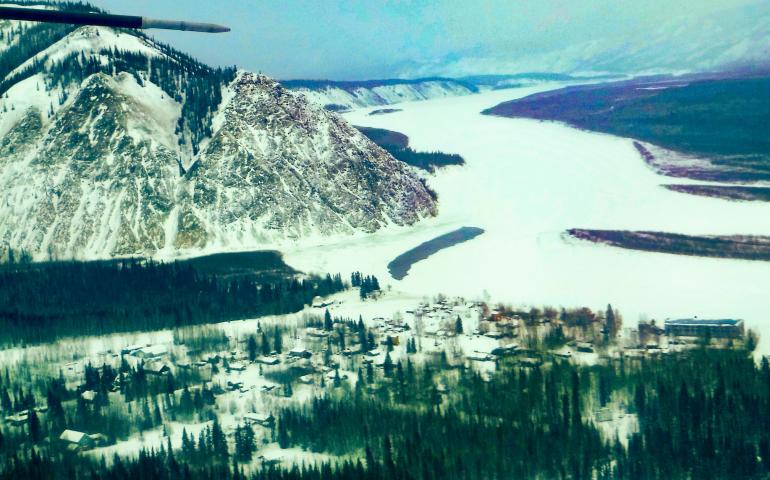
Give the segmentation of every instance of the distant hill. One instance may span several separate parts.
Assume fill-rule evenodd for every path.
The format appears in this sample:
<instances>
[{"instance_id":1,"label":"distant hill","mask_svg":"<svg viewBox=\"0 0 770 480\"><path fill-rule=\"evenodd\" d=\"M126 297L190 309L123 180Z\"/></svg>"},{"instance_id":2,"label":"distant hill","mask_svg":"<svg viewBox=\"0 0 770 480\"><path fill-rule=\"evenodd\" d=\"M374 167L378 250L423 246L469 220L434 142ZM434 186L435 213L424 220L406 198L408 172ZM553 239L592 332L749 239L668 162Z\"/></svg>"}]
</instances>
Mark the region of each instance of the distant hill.
<instances>
[{"instance_id":1,"label":"distant hill","mask_svg":"<svg viewBox=\"0 0 770 480\"><path fill-rule=\"evenodd\" d=\"M562 73L536 72L529 72L527 73L507 74L475 75L459 77L458 80L472 84L481 90L490 88L495 89L515 88L545 82L561 82L587 80L609 80L624 77L624 75L599 74L595 75L573 75Z\"/></svg>"},{"instance_id":2,"label":"distant hill","mask_svg":"<svg viewBox=\"0 0 770 480\"><path fill-rule=\"evenodd\" d=\"M648 162L666 174L711 180L736 181L770 180L770 137L767 133L770 122L770 74L762 76L740 76L725 74L709 77L700 76L655 78L596 85L576 86L542 93L500 104L483 112L492 115L562 121L577 127L641 140L637 147Z\"/></svg>"},{"instance_id":3,"label":"distant hill","mask_svg":"<svg viewBox=\"0 0 770 480\"><path fill-rule=\"evenodd\" d=\"M312 101L333 111L342 111L353 108L385 105L408 101L415 101L454 96L467 95L493 89L514 88L545 82L564 81L592 78L607 78L605 77L576 77L565 74L535 72L504 75L475 75L458 78L432 77L409 79L387 79L352 81L314 80L285 80L280 83L288 88L303 93Z\"/></svg>"},{"instance_id":4,"label":"distant hill","mask_svg":"<svg viewBox=\"0 0 770 480\"><path fill-rule=\"evenodd\" d=\"M339 111L361 107L386 105L395 103L453 96L466 95L478 92L478 88L473 84L452 79L435 77L408 80L394 79L355 81L303 80L290 80L282 81L283 85L306 96L309 100L330 110Z\"/></svg>"},{"instance_id":5,"label":"distant hill","mask_svg":"<svg viewBox=\"0 0 770 480\"><path fill-rule=\"evenodd\" d=\"M317 80L286 80L280 81L284 86L291 89L299 89L320 90L328 88L338 88L349 92L353 92L358 89L371 89L379 87L389 87L403 85L417 85L429 83L439 83L443 82L455 84L466 88L470 91L478 91L471 82L464 82L456 79L440 77L424 77L426 78L408 79L379 79L373 80L351 81Z\"/></svg>"}]
</instances>

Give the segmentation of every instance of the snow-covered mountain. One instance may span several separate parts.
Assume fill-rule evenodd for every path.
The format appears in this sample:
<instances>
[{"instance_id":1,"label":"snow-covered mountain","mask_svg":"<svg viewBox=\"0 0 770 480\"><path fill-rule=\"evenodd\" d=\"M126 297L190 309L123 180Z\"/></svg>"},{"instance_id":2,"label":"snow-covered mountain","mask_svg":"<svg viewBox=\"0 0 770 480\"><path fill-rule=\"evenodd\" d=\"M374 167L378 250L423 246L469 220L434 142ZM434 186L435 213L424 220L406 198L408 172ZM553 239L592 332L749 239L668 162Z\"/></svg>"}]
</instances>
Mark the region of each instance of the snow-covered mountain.
<instances>
[{"instance_id":1,"label":"snow-covered mountain","mask_svg":"<svg viewBox=\"0 0 770 480\"><path fill-rule=\"evenodd\" d=\"M453 53L435 61L406 65L400 73L408 76L438 75L458 77L478 72L499 73L522 72L535 70L579 74L602 73L616 73L632 75L663 73L689 73L744 68L770 68L770 1L759 0L752 3L738 2L713 14L674 16L651 27L643 21L631 23L632 28L606 33L599 30L589 39L549 48L533 49L528 44L501 49L481 50L466 54Z\"/></svg>"},{"instance_id":2,"label":"snow-covered mountain","mask_svg":"<svg viewBox=\"0 0 770 480\"><path fill-rule=\"evenodd\" d=\"M252 248L309 237L374 231L384 226L411 224L436 212L435 199L421 180L404 164L390 156L337 116L264 76L240 71L214 70L145 37L105 28L45 26L4 22L0 60L0 247L28 250L40 258L47 255L94 258L118 255L168 253L221 248ZM31 48L45 41L51 43L43 50Z\"/></svg>"},{"instance_id":3,"label":"snow-covered mountain","mask_svg":"<svg viewBox=\"0 0 770 480\"><path fill-rule=\"evenodd\" d=\"M478 88L470 83L448 78L424 78L411 80L394 79L362 81L334 81L292 80L283 82L287 87L304 95L313 102L332 110L344 110L361 107L378 106L402 102L422 100L472 94L478 92Z\"/></svg>"}]
</instances>

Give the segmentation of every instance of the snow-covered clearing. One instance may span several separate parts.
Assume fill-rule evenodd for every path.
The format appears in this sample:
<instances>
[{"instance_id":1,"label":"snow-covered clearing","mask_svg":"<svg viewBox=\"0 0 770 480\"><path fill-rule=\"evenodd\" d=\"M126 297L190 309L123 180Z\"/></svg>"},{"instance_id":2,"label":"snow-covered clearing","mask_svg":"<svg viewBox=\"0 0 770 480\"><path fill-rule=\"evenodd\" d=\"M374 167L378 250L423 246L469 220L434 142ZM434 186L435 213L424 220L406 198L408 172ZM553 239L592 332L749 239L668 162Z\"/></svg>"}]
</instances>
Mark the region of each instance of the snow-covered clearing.
<instances>
[{"instance_id":1,"label":"snow-covered clearing","mask_svg":"<svg viewBox=\"0 0 770 480\"><path fill-rule=\"evenodd\" d=\"M759 262L688 257L625 250L567 239L562 233L570 227L669 231L690 234L770 234L770 204L758 202L742 203L682 194L660 187L669 180L648 168L628 139L577 130L558 123L481 116L479 111L507 100L556 87L551 85L399 104L400 112L370 117L368 108L345 114L352 124L397 130L409 136L412 148L458 153L465 158L467 166L446 168L428 180L439 195L440 215L410 228L391 229L355 240L332 240L312 246L284 249L289 265L307 271L347 272L356 270L377 275L383 285L418 296L443 293L474 298L488 293L492 299L527 305L546 304L600 308L610 302L623 313L628 324L643 315L659 319L684 316L745 318L747 326L770 333L770 320L767 316L770 264ZM414 265L405 279L396 282L387 274L386 263L412 247L462 226L482 227L486 233L472 240L441 251ZM760 349L770 353L770 342L762 342Z\"/></svg>"}]
</instances>

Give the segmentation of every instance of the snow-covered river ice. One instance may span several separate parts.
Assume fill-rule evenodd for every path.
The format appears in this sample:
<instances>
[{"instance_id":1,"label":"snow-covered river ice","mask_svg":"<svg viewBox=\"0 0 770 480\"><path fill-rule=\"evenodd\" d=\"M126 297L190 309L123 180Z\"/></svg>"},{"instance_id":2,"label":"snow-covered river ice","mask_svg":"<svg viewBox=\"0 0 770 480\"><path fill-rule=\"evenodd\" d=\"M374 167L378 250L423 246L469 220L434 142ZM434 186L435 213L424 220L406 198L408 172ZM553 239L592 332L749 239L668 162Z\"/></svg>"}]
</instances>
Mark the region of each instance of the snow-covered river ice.
<instances>
[{"instance_id":1,"label":"snow-covered river ice","mask_svg":"<svg viewBox=\"0 0 770 480\"><path fill-rule=\"evenodd\" d=\"M446 168L428 180L439 196L439 215L410 228L395 228L362 238L341 240L286 251L286 261L295 268L345 273L355 270L374 274L393 289L419 295L446 294L488 298L524 306L586 306L603 309L608 302L621 311L628 326L642 317L662 319L697 315L702 318L742 318L766 337L759 348L770 352L770 262L714 259L632 251L565 238L564 231L570 227L645 230L695 234L770 234L770 203L727 201L672 192L659 186L664 183L690 183L658 175L645 164L629 139L582 131L558 123L484 116L479 112L498 103L549 88L535 88L493 91L476 95L400 104L401 111L385 115L368 116L369 108L345 114L352 124L397 130L408 135L412 148L462 154L467 165ZM413 265L404 280L396 281L387 272L387 262L421 243L464 226L480 227L486 232L472 240L444 249Z\"/></svg>"}]
</instances>

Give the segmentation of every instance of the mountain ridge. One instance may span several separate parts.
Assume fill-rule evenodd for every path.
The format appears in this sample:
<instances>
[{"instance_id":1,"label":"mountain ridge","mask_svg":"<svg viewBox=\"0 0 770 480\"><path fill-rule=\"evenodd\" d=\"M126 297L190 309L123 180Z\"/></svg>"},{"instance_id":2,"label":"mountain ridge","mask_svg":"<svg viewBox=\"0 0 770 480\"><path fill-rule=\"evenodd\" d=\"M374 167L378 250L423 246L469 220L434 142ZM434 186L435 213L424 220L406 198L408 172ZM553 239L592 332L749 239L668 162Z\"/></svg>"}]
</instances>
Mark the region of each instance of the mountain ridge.
<instances>
[{"instance_id":1,"label":"mountain ridge","mask_svg":"<svg viewBox=\"0 0 770 480\"><path fill-rule=\"evenodd\" d=\"M330 235L368 233L393 225L408 225L436 213L436 202L426 185L411 169L365 138L333 113L323 110L264 76L241 71L212 69L144 36L102 27L79 27L60 38L52 33L53 43L35 52L5 75L0 128L0 248L26 249L37 258L56 257L98 258L128 255L183 254L195 250L258 248ZM11 22L3 22L6 44L21 44L27 36L43 42L48 31Z\"/></svg>"},{"instance_id":2,"label":"mountain ridge","mask_svg":"<svg viewBox=\"0 0 770 480\"><path fill-rule=\"evenodd\" d=\"M332 111L344 111L355 108L387 105L409 101L417 101L454 96L468 95L488 90L523 87L543 82L591 79L597 77L575 77L562 73L529 72L527 73L487 75L472 75L456 78L435 76L415 78L395 78L364 80L349 80L297 79L280 81L288 88L300 92L312 101Z\"/></svg>"}]
</instances>

